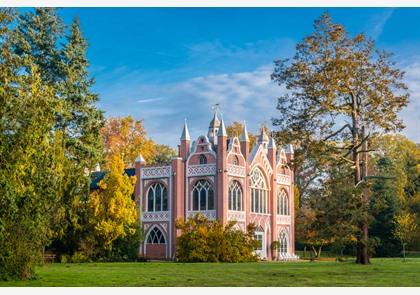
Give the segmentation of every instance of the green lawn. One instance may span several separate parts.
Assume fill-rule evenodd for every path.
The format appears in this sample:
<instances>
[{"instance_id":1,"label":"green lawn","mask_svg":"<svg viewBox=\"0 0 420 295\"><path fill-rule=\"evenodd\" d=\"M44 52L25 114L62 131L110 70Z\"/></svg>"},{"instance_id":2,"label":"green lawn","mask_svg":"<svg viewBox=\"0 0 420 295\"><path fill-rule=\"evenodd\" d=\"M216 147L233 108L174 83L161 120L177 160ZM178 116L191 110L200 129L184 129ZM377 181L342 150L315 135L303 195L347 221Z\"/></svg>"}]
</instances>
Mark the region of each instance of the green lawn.
<instances>
[{"instance_id":1,"label":"green lawn","mask_svg":"<svg viewBox=\"0 0 420 295\"><path fill-rule=\"evenodd\" d=\"M291 263L269 262L231 264L209 263L186 264L170 262L124 263L53 264L45 265L37 268L38 278L30 281L18 281L0 282L0 287L5 286L420 286L420 259L412 258L404 263L399 259L373 259L372 265L365 266L357 265L352 262L295 262Z\"/></svg>"}]
</instances>

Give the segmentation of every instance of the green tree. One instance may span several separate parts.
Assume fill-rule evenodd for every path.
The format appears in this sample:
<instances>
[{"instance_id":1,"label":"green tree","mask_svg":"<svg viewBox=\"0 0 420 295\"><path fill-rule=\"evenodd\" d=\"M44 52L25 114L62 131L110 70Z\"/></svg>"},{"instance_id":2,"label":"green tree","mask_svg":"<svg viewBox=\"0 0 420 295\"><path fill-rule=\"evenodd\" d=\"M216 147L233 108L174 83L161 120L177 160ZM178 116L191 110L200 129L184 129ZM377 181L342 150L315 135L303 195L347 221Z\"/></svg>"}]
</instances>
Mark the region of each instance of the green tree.
<instances>
[{"instance_id":1,"label":"green tree","mask_svg":"<svg viewBox=\"0 0 420 295\"><path fill-rule=\"evenodd\" d=\"M405 260L405 251L407 244L408 244L414 239L417 227L416 221L415 219L415 215L408 212L404 212L400 214L399 214L394 217L395 228L393 233L396 238L401 242L403 248L403 252L404 262Z\"/></svg>"},{"instance_id":2,"label":"green tree","mask_svg":"<svg viewBox=\"0 0 420 295\"><path fill-rule=\"evenodd\" d=\"M245 126L241 123L236 121L226 127L227 135L228 133L229 138L234 137L240 137L243 131L243 126ZM251 151L253 146L254 146L256 138L256 136L248 131L248 134L250 142L250 149Z\"/></svg>"},{"instance_id":3,"label":"green tree","mask_svg":"<svg viewBox=\"0 0 420 295\"><path fill-rule=\"evenodd\" d=\"M177 155L176 151L172 148L166 145L159 144L155 144L153 148L154 150L154 156L151 163L169 163L173 157Z\"/></svg>"},{"instance_id":4,"label":"green tree","mask_svg":"<svg viewBox=\"0 0 420 295\"><path fill-rule=\"evenodd\" d=\"M374 41L367 39L363 33L350 37L342 25L333 23L329 15L324 13L315 23L315 31L296 45L296 53L292 60L276 60L272 79L281 85L285 84L288 92L278 99L279 118L273 122L283 130L287 130L295 136L299 135L301 140L314 141L326 147L342 151L335 160L336 165L348 165L353 168L354 186L366 180L367 173L366 169L368 148L367 141L379 131L386 132L400 130L404 127L396 115L408 102L407 86L402 82L403 73L395 67L388 53L375 49ZM368 194L365 190L360 194L362 211L356 263L369 264L368 211ZM340 126L339 124L348 120L350 122Z\"/></svg>"}]
</instances>

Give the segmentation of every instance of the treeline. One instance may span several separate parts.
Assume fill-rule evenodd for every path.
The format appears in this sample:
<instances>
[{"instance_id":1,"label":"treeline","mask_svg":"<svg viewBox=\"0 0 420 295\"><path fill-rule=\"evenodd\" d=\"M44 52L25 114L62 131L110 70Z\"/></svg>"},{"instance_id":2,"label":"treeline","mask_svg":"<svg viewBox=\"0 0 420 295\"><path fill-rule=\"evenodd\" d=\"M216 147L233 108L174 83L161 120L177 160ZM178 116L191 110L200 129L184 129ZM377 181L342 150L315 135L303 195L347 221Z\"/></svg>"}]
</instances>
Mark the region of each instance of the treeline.
<instances>
[{"instance_id":1,"label":"treeline","mask_svg":"<svg viewBox=\"0 0 420 295\"><path fill-rule=\"evenodd\" d=\"M148 138L141 121L129 117L104 119L104 113L97 107L98 95L92 91L93 80L88 73L89 63L86 54L88 45L83 35L77 18L69 25L65 25L55 9L47 8L37 8L24 13L11 9L0 9L0 265L0 278L31 278L34 274L34 266L42 260L42 254L51 249L64 260L129 259L140 238L137 204L132 200L134 179L123 174L124 168L132 164L137 153L144 153L149 162L167 161L175 153L171 148L156 144ZM90 195L90 173L99 165L108 172L96 191Z\"/></svg>"}]
</instances>

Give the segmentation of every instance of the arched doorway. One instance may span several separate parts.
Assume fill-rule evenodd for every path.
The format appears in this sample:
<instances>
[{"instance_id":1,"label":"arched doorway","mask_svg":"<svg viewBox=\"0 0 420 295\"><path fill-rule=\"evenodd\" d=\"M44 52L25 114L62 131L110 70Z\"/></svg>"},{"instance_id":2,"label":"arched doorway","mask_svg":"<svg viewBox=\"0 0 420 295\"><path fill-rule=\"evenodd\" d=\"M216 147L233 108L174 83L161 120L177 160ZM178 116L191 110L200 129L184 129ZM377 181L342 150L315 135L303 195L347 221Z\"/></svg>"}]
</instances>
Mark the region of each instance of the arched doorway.
<instances>
[{"instance_id":1,"label":"arched doorway","mask_svg":"<svg viewBox=\"0 0 420 295\"><path fill-rule=\"evenodd\" d=\"M146 234L145 245L146 250L145 253L147 258L154 259L163 259L167 258L167 245L165 236L162 230L157 226L153 226L149 231L147 235Z\"/></svg>"}]
</instances>

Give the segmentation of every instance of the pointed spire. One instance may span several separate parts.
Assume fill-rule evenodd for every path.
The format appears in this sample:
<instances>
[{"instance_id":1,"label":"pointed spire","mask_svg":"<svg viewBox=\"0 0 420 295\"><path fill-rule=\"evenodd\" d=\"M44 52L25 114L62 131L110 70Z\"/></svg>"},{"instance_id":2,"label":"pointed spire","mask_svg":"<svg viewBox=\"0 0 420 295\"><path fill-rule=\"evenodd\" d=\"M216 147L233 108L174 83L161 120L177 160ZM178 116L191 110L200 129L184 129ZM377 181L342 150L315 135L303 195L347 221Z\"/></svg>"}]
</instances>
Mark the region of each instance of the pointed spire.
<instances>
[{"instance_id":1,"label":"pointed spire","mask_svg":"<svg viewBox=\"0 0 420 295\"><path fill-rule=\"evenodd\" d=\"M218 136L227 136L227 134L224 121L223 116L222 116L221 120L221 124L219 129L218 132Z\"/></svg>"},{"instance_id":2,"label":"pointed spire","mask_svg":"<svg viewBox=\"0 0 420 295\"><path fill-rule=\"evenodd\" d=\"M245 119L243 122L244 125L242 133L240 137L240 141L243 142L247 142L251 141L249 139L246 123Z\"/></svg>"},{"instance_id":3,"label":"pointed spire","mask_svg":"<svg viewBox=\"0 0 420 295\"><path fill-rule=\"evenodd\" d=\"M275 149L276 149L276 143L273 135L274 133L272 130L269 141L268 148Z\"/></svg>"},{"instance_id":4,"label":"pointed spire","mask_svg":"<svg viewBox=\"0 0 420 295\"><path fill-rule=\"evenodd\" d=\"M276 148L276 144L274 138L272 137L270 137L269 144L268 143L268 148L274 149Z\"/></svg>"},{"instance_id":5,"label":"pointed spire","mask_svg":"<svg viewBox=\"0 0 420 295\"><path fill-rule=\"evenodd\" d=\"M285 151L286 153L290 153L293 154L294 152L293 146L294 145L290 144L286 146Z\"/></svg>"},{"instance_id":6,"label":"pointed spire","mask_svg":"<svg viewBox=\"0 0 420 295\"><path fill-rule=\"evenodd\" d=\"M138 163L145 164L146 162L142 155L140 153L139 155L136 159L135 162Z\"/></svg>"},{"instance_id":7,"label":"pointed spire","mask_svg":"<svg viewBox=\"0 0 420 295\"><path fill-rule=\"evenodd\" d=\"M190 136L187 124L187 120L185 118L184 125L182 133L180 140L188 140L188 141L190 140Z\"/></svg>"}]
</instances>

